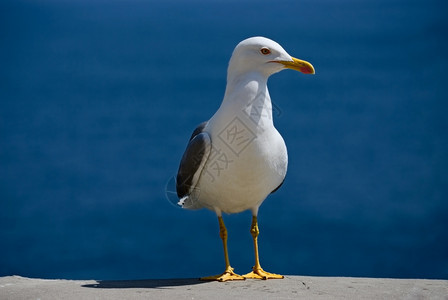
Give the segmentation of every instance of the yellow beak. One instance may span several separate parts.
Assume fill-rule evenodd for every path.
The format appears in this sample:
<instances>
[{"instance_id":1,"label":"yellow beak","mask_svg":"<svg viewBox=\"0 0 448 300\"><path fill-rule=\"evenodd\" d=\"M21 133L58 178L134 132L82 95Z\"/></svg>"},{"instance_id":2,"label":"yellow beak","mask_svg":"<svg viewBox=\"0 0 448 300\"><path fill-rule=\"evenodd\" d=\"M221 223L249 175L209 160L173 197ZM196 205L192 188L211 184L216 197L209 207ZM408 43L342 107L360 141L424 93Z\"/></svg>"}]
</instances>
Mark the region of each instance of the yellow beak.
<instances>
[{"instance_id":1,"label":"yellow beak","mask_svg":"<svg viewBox=\"0 0 448 300\"><path fill-rule=\"evenodd\" d=\"M309 62L305 61L292 57L292 61L274 61L283 65L287 68L302 72L302 73L307 74L315 74L315 72L314 68Z\"/></svg>"}]
</instances>

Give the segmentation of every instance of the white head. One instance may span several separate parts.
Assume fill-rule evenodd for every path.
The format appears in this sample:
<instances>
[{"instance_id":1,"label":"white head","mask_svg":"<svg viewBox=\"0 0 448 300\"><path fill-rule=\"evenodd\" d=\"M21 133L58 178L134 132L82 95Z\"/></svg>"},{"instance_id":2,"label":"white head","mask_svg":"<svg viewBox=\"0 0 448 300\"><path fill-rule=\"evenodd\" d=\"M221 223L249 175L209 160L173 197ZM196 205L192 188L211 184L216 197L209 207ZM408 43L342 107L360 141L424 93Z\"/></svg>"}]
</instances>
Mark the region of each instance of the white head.
<instances>
[{"instance_id":1,"label":"white head","mask_svg":"<svg viewBox=\"0 0 448 300\"><path fill-rule=\"evenodd\" d=\"M263 37L253 37L241 41L235 48L229 63L228 74L228 78L251 72L257 72L267 77L284 69L288 68L296 70L306 74L314 74L314 68L310 63L292 57L276 42Z\"/></svg>"}]
</instances>

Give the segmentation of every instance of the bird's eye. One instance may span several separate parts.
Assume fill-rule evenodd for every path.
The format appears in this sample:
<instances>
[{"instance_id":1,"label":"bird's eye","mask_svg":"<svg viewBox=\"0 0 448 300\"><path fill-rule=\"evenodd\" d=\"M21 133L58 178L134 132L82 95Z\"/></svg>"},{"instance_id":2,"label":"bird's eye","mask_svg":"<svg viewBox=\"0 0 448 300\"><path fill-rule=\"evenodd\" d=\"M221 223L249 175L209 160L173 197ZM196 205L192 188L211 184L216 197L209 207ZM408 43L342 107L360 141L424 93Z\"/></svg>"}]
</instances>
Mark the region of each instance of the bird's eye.
<instances>
[{"instance_id":1,"label":"bird's eye","mask_svg":"<svg viewBox=\"0 0 448 300\"><path fill-rule=\"evenodd\" d=\"M261 48L260 52L264 55L269 55L271 52L268 48L264 47L262 48Z\"/></svg>"}]
</instances>

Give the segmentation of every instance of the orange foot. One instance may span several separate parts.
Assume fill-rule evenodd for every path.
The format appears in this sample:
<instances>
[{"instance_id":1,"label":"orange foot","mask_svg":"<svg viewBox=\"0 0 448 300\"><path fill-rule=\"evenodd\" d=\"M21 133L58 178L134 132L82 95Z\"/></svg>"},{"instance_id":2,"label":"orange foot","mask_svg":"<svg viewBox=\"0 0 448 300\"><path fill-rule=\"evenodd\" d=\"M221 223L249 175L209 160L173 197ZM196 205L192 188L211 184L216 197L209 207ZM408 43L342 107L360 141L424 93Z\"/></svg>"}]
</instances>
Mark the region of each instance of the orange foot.
<instances>
[{"instance_id":1,"label":"orange foot","mask_svg":"<svg viewBox=\"0 0 448 300\"><path fill-rule=\"evenodd\" d=\"M212 276L204 277L200 278L200 280L207 281L218 281L222 282L234 280L245 280L245 277L244 277L233 272L233 268L229 267L227 267L225 272L221 274Z\"/></svg>"},{"instance_id":2,"label":"orange foot","mask_svg":"<svg viewBox=\"0 0 448 300\"><path fill-rule=\"evenodd\" d=\"M253 267L253 271L245 275L243 275L244 278L251 279L260 279L264 280L271 279L283 279L284 277L283 275L275 274L264 271L261 267L255 268L257 267Z\"/></svg>"}]
</instances>

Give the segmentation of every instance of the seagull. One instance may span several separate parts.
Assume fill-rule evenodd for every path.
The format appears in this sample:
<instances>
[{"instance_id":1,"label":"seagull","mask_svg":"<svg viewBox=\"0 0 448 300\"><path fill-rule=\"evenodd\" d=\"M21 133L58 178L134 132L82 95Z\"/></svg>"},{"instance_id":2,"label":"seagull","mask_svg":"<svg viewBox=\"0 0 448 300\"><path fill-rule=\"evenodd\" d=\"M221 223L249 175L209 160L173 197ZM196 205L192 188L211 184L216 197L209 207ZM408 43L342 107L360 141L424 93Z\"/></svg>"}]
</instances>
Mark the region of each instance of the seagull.
<instances>
[{"instance_id":1,"label":"seagull","mask_svg":"<svg viewBox=\"0 0 448 300\"><path fill-rule=\"evenodd\" d=\"M259 233L257 217L259 208L268 195L276 191L283 183L286 174L288 161L287 150L284 140L273 124L273 107L267 86L267 80L271 75L287 68L307 74L315 74L314 67L308 62L292 57L276 42L264 37L251 37L240 42L235 48L230 59L227 72L227 83L223 100L218 110L208 121L202 123L193 131L180 163L176 179L176 189L179 200L178 204L184 208L191 209L207 208L215 212L218 218L220 236L224 247L225 270L222 274L200 278L201 280L214 281L243 280L247 278L258 279L280 279L284 276L264 271L260 265L257 240ZM253 238L255 257L255 263L251 272L243 276L236 274L230 265L227 244L228 233L222 217L223 213L238 213L249 209L253 215L250 231Z\"/></svg>"}]
</instances>

